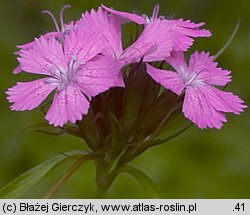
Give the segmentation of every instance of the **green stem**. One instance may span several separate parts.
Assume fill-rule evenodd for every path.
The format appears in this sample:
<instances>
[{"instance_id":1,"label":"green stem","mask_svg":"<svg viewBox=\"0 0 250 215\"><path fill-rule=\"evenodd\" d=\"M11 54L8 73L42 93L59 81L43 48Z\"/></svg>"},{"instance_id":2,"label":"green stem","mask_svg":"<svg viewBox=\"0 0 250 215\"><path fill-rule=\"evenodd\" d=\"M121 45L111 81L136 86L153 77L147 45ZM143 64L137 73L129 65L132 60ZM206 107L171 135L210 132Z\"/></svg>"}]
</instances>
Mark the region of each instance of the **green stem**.
<instances>
[{"instance_id":1,"label":"green stem","mask_svg":"<svg viewBox=\"0 0 250 215\"><path fill-rule=\"evenodd\" d=\"M168 137L163 139L157 140L152 144L148 147L150 147L162 144L167 142L177 137L186 131L192 126L193 126L193 123L189 123L189 124L184 127L184 128L177 132L173 134Z\"/></svg>"},{"instance_id":2,"label":"green stem","mask_svg":"<svg viewBox=\"0 0 250 215\"><path fill-rule=\"evenodd\" d=\"M240 19L238 19L238 21L231 36L229 38L223 47L217 52L213 58L213 60L216 60L227 48L231 43L235 36L239 28L240 24Z\"/></svg>"},{"instance_id":3,"label":"green stem","mask_svg":"<svg viewBox=\"0 0 250 215\"><path fill-rule=\"evenodd\" d=\"M99 154L94 153L90 153L86 155L85 155L81 158L76 161L66 172L56 183L56 184L49 189L49 191L45 194L44 198L47 199L51 198L65 183L70 176L83 164L87 161L91 159L92 159L98 155Z\"/></svg>"},{"instance_id":4,"label":"green stem","mask_svg":"<svg viewBox=\"0 0 250 215\"><path fill-rule=\"evenodd\" d=\"M194 123L189 123L189 124L179 131L173 134L166 138L162 139L152 140L147 140L146 142L136 143L132 144L135 145L129 153L127 153L125 158L124 159L120 159L118 163L118 166L122 166L124 165L135 158L141 154L146 150L151 147L159 145L167 142L177 137L183 133L190 128L193 124Z\"/></svg>"},{"instance_id":5,"label":"green stem","mask_svg":"<svg viewBox=\"0 0 250 215\"><path fill-rule=\"evenodd\" d=\"M96 179L97 193L97 197L98 199L102 199L106 198L106 194L109 187L109 183L107 179L107 177L109 170L109 163L102 159L99 159L95 161L96 167Z\"/></svg>"},{"instance_id":6,"label":"green stem","mask_svg":"<svg viewBox=\"0 0 250 215\"><path fill-rule=\"evenodd\" d=\"M106 199L107 194L107 190L109 189L102 189L102 187L97 186L97 199Z\"/></svg>"},{"instance_id":7,"label":"green stem","mask_svg":"<svg viewBox=\"0 0 250 215\"><path fill-rule=\"evenodd\" d=\"M167 120L169 120L169 118L173 116L171 115L181 107L181 103L179 103L169 111L161 121L157 127L154 131L150 136L150 137L148 141L149 142L159 135L161 132L164 125L166 124Z\"/></svg>"}]
</instances>

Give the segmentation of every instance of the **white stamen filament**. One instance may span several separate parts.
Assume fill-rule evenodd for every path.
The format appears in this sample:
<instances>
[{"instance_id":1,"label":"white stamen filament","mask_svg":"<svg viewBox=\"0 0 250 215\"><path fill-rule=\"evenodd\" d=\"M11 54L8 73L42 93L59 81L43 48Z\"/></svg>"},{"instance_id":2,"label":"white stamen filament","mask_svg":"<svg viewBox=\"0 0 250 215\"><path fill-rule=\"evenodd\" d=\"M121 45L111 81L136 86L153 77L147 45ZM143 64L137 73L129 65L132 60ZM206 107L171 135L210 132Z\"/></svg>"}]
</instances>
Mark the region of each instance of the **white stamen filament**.
<instances>
[{"instance_id":1,"label":"white stamen filament","mask_svg":"<svg viewBox=\"0 0 250 215\"><path fill-rule=\"evenodd\" d=\"M73 83L76 79L75 78L76 74L79 69L79 62L78 62L76 57L74 56L72 56L72 58L69 64L68 63L68 68L58 67L59 66L54 67L54 71L52 73L52 77L48 79L47 80L48 83L54 84L57 86L57 90L59 91L66 88L69 84Z\"/></svg>"},{"instance_id":2,"label":"white stamen filament","mask_svg":"<svg viewBox=\"0 0 250 215\"><path fill-rule=\"evenodd\" d=\"M55 17L50 11L46 10L45 10L41 13L46 14L48 14L51 18L56 28L57 33L58 32L62 32L63 34L65 31L63 16L64 15L64 11L66 8L70 8L72 6L68 5L64 5L66 6L63 6L60 12L60 18L61 30L60 30L59 26Z\"/></svg>"},{"instance_id":3,"label":"white stamen filament","mask_svg":"<svg viewBox=\"0 0 250 215\"><path fill-rule=\"evenodd\" d=\"M60 32L60 30L57 22L55 17L54 16L50 11L46 10L42 11L43 14L48 14L51 18L55 26L57 32Z\"/></svg>"},{"instance_id":4,"label":"white stamen filament","mask_svg":"<svg viewBox=\"0 0 250 215\"><path fill-rule=\"evenodd\" d=\"M159 4L156 4L154 7L153 13L152 16L152 21L156 20L158 17L160 7Z\"/></svg>"},{"instance_id":5,"label":"white stamen filament","mask_svg":"<svg viewBox=\"0 0 250 215\"><path fill-rule=\"evenodd\" d=\"M55 78L59 80L60 82L65 83L69 83L69 78L67 69L61 68L60 69L56 69L54 74Z\"/></svg>"},{"instance_id":6,"label":"white stamen filament","mask_svg":"<svg viewBox=\"0 0 250 215\"><path fill-rule=\"evenodd\" d=\"M65 30L64 25L63 14L64 16L64 11L66 8L70 8L72 6L68 5L64 5L66 6L63 6L60 12L60 20L62 32L64 33Z\"/></svg>"},{"instance_id":7,"label":"white stamen filament","mask_svg":"<svg viewBox=\"0 0 250 215\"><path fill-rule=\"evenodd\" d=\"M192 83L197 76L197 74L193 72L193 73L188 76L188 78L186 78L186 81L184 78L186 86L191 85L189 84L193 84Z\"/></svg>"},{"instance_id":8,"label":"white stamen filament","mask_svg":"<svg viewBox=\"0 0 250 215\"><path fill-rule=\"evenodd\" d=\"M76 65L77 60L75 56L72 56L72 58L69 64L68 69L68 77L70 81L74 81L74 79L75 75L78 70L77 63Z\"/></svg>"},{"instance_id":9,"label":"white stamen filament","mask_svg":"<svg viewBox=\"0 0 250 215\"><path fill-rule=\"evenodd\" d=\"M156 4L154 7L153 12L151 17L148 16L144 14L141 16L144 17L146 19L146 23L148 24L153 22L157 19L159 14L159 10L160 8L159 4ZM162 19L163 19L166 17L160 16L159 18Z\"/></svg>"},{"instance_id":10,"label":"white stamen filament","mask_svg":"<svg viewBox=\"0 0 250 215\"><path fill-rule=\"evenodd\" d=\"M204 80L198 78L198 77L202 72L206 72L207 71L206 67L205 69L203 69L198 72L192 72L192 73L188 75L188 77L184 79L187 87L187 85L194 85L199 83L203 83Z\"/></svg>"}]
</instances>

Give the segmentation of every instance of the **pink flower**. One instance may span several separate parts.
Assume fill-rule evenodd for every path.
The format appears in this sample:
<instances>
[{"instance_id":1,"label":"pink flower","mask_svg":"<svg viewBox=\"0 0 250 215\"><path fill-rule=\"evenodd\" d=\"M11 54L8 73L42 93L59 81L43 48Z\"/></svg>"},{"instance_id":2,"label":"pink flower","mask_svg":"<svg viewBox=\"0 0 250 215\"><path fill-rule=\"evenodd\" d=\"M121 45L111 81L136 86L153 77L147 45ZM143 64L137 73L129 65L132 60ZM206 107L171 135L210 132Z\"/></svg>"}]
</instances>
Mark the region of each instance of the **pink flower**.
<instances>
[{"instance_id":1,"label":"pink flower","mask_svg":"<svg viewBox=\"0 0 250 215\"><path fill-rule=\"evenodd\" d=\"M122 81L119 64L111 57L99 55L103 49L102 38L102 34L91 34L81 29L74 29L67 35L65 35L63 43L53 37L46 38L42 37L35 40L34 44L28 49L21 49L18 60L23 70L29 73L44 75L48 77L29 82L19 82L7 91L9 102L13 103L11 109L20 111L33 109L40 105L50 93L54 90L56 91L52 104L45 117L49 122L55 126L62 126L69 121L73 123L77 120L81 120L83 115L87 114L91 98L107 90L112 87L124 85L116 83L118 79Z\"/></svg>"},{"instance_id":2,"label":"pink flower","mask_svg":"<svg viewBox=\"0 0 250 215\"><path fill-rule=\"evenodd\" d=\"M70 7L70 5L67 5L63 6L60 12L60 17L61 29L60 29L55 17L54 16L51 12L46 10L42 12L45 14L48 14L51 18L55 26L56 30L56 31L51 32L47 33L42 36L44 39L48 39L52 37L62 40L65 35L69 33L69 31L75 27L74 22L71 22L67 24L64 24L63 17L64 11L65 9ZM35 40L34 40L30 42L22 45L18 45L17 48L24 50L25 49L27 50L32 48L34 46L35 42ZM18 65L13 71L14 74L17 74L23 71L21 65ZM15 54L19 55L21 51L17 51Z\"/></svg>"},{"instance_id":3,"label":"pink flower","mask_svg":"<svg viewBox=\"0 0 250 215\"><path fill-rule=\"evenodd\" d=\"M165 70L157 69L148 64L147 67L147 72L154 80L175 93L180 96L185 89L185 94L183 106L183 112L186 118L190 119L193 122L200 128L221 128L223 122L227 122L223 112L230 112L238 115L246 107L240 98L230 92L224 92L214 87L213 85L224 86L231 81L230 72L217 67L217 63L213 61L213 57L210 57L208 53L202 52L200 53L196 52L190 56L189 66L186 64L183 52L173 52L170 57L166 61L177 71L175 72Z\"/></svg>"},{"instance_id":4,"label":"pink flower","mask_svg":"<svg viewBox=\"0 0 250 215\"><path fill-rule=\"evenodd\" d=\"M123 21L117 17L107 13L102 7L99 7L97 11L92 9L90 13L86 11L82 16L81 20L76 23L77 26L93 33L96 32L104 34L106 48L102 51L104 55L112 56L124 65L132 62L139 61L143 55L146 62L149 58L151 61L155 59L158 60L159 58L164 59L167 57L172 49L172 36L167 32L167 35L163 37L156 33L165 30L166 32L166 25L161 25L158 21L149 29L145 29L142 34L136 42L131 46L124 51L122 45L121 28ZM153 36L155 38L147 38L147 35L151 33L147 31L156 32ZM156 36L157 38L158 45L151 41L156 40ZM156 50L159 45L161 47L156 51ZM152 52L155 55L151 56Z\"/></svg>"},{"instance_id":5,"label":"pink flower","mask_svg":"<svg viewBox=\"0 0 250 215\"><path fill-rule=\"evenodd\" d=\"M116 59L118 59L122 52L123 52L121 34L121 23L116 19L115 19L109 15L106 11L101 8L100 6L96 12L93 8L90 13L87 10L86 12L82 14L82 16L80 20L76 22L76 25L80 28L82 28L89 32L96 33L100 33L104 36L103 39L104 48L102 53L107 56L112 56Z\"/></svg>"},{"instance_id":6,"label":"pink flower","mask_svg":"<svg viewBox=\"0 0 250 215\"><path fill-rule=\"evenodd\" d=\"M159 9L159 5L155 5L152 17L142 16L138 15L114 10L102 5L102 7L110 13L113 18L118 20L122 23L132 21L138 24L142 24L145 26L144 30L137 40L129 47L124 51L119 60L126 62L124 63L138 62L142 57L145 62L161 61L170 56L171 51L186 51L193 43L193 38L200 37L208 37L212 35L208 30L198 29L205 24L201 23L195 24L188 20L186 21L182 19L171 19L173 20L166 19L162 16L158 17Z\"/></svg>"}]
</instances>

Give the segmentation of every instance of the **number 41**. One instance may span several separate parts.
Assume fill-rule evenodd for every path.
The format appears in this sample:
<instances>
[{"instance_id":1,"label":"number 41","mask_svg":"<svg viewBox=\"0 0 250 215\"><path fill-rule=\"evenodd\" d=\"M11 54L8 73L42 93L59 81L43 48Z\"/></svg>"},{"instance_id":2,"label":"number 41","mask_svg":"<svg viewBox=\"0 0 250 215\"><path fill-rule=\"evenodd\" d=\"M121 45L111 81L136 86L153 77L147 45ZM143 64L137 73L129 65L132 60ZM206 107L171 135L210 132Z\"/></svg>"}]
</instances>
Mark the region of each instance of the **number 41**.
<instances>
[{"instance_id":1,"label":"number 41","mask_svg":"<svg viewBox=\"0 0 250 215\"><path fill-rule=\"evenodd\" d=\"M241 203L237 203L235 207L235 210L240 211L244 211L245 208L244 203L240 204Z\"/></svg>"}]
</instances>

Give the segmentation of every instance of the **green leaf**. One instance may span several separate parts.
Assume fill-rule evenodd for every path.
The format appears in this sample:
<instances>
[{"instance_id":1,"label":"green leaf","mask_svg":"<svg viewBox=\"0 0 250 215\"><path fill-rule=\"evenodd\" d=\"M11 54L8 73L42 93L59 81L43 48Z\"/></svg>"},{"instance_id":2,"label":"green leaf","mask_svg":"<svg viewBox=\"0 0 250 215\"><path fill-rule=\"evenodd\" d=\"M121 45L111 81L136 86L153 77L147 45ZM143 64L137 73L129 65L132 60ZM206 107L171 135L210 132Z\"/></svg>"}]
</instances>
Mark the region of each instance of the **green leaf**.
<instances>
[{"instance_id":1,"label":"green leaf","mask_svg":"<svg viewBox=\"0 0 250 215\"><path fill-rule=\"evenodd\" d=\"M35 167L34 167L21 175L5 186L0 190L0 198L18 198L24 194L24 193L35 185L51 170L57 165L63 161L67 159L69 159L75 156L78 158L79 155L83 155L86 152L78 150L74 150L76 151L71 151L64 154L61 154L42 163Z\"/></svg>"},{"instance_id":2,"label":"green leaf","mask_svg":"<svg viewBox=\"0 0 250 215\"><path fill-rule=\"evenodd\" d=\"M150 198L154 198L157 199L161 198L159 193L152 180L144 173L140 170L134 167L128 165L123 167L118 171L121 172L125 172L131 175L137 179L137 180L142 186Z\"/></svg>"}]
</instances>

